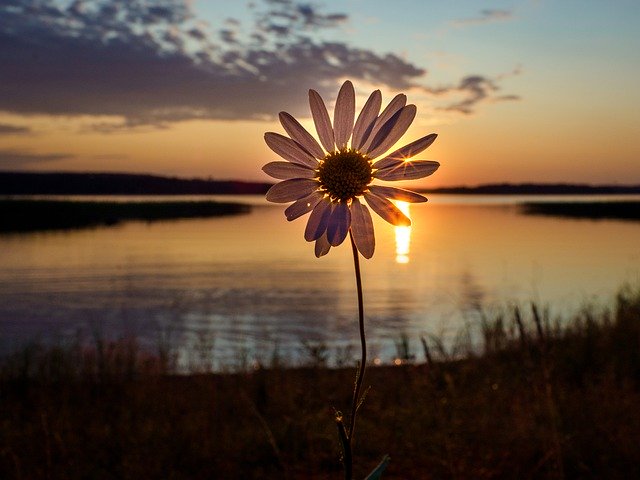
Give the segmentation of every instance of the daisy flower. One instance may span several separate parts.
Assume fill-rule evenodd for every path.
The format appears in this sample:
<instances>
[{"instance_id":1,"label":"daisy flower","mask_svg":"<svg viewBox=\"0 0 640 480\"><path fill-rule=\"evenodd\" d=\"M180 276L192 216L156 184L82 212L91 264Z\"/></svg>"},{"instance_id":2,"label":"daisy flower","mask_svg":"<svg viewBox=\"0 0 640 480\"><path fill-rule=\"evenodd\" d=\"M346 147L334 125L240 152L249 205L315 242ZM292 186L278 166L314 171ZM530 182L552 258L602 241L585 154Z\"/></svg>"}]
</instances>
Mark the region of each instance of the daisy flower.
<instances>
[{"instance_id":1,"label":"daisy flower","mask_svg":"<svg viewBox=\"0 0 640 480\"><path fill-rule=\"evenodd\" d=\"M426 197L411 191L389 186L371 184L374 180L395 181L423 178L435 172L439 166L439 162L409 159L429 147L436 138L436 134L427 135L377 160L402 137L415 118L416 105L406 105L406 95L400 93L380 112L382 99L380 90L373 91L355 120L355 92L351 81L345 81L338 94L332 123L323 100L316 90L309 90L309 104L320 143L293 117L284 111L279 114L280 121L288 136L268 131L265 136L266 144L284 160L267 163L262 170L273 178L283 180L270 188L266 195L267 200L278 203L294 202L286 208L285 215L289 222L311 211L304 234L306 241L315 241L315 254L318 258L328 253L331 247L340 245L350 231L358 251L366 258L371 258L376 248L372 217L367 206L392 225L407 226L412 222L390 201L425 202Z\"/></svg>"}]
</instances>

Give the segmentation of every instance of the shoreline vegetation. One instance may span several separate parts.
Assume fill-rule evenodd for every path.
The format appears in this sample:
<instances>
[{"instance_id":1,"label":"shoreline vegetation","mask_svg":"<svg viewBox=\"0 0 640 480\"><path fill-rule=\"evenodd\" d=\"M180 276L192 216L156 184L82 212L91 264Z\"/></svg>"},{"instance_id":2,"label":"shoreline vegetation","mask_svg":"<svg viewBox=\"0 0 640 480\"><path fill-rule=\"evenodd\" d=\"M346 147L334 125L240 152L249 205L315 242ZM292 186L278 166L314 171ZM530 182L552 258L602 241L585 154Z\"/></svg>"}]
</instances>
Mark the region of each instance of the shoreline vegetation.
<instances>
[{"instance_id":1,"label":"shoreline vegetation","mask_svg":"<svg viewBox=\"0 0 640 480\"><path fill-rule=\"evenodd\" d=\"M189 179L142 174L112 173L72 173L54 172L50 173L26 172L0 172L0 195L155 195L221 195L264 194L272 184L232 180Z\"/></svg>"},{"instance_id":2,"label":"shoreline vegetation","mask_svg":"<svg viewBox=\"0 0 640 480\"><path fill-rule=\"evenodd\" d=\"M54 230L113 225L128 220L152 221L185 218L198 218L248 213L252 207L245 204L204 200L184 201L177 197L187 195L227 195L264 194L272 184L230 180L186 179L149 175L110 173L56 173L0 172L0 206L0 234ZM561 184L504 184L481 185L474 187L461 186L423 190L423 193L470 195L635 195L640 194L640 186ZM592 219L640 220L640 200L598 201L586 201L526 202L519 205L523 214ZM120 202L53 199L46 200L27 198L32 195L63 196L108 196L112 195L151 196L175 196L176 200L150 202L142 200Z\"/></svg>"},{"instance_id":3,"label":"shoreline vegetation","mask_svg":"<svg viewBox=\"0 0 640 480\"><path fill-rule=\"evenodd\" d=\"M370 366L364 384L372 386L363 405L354 450L357 460L356 478L361 478L387 453L392 458L383 480L418 479L491 479L640 478L640 322L640 289L625 287L609 308L585 308L568 321L554 320L534 303L527 308L512 307L490 318L480 311L475 327L481 332L481 346L463 342L454 350L447 350L437 338L422 338L422 352L410 350L408 342L399 342L399 366ZM56 347L31 346L0 361L0 478L128 478L338 479L341 475L332 409L346 411L353 368L326 369L325 356L313 356L304 367L286 368L274 358L271 363L235 373L212 373L206 368L210 352L203 352L202 363L194 363L191 374L175 375L170 351L144 352L133 338L110 342L96 338L92 346L78 344Z\"/></svg>"},{"instance_id":4,"label":"shoreline vegetation","mask_svg":"<svg viewBox=\"0 0 640 480\"><path fill-rule=\"evenodd\" d=\"M169 220L187 218L202 218L250 213L252 207L247 204L204 200L190 201L98 201L22 199L18 198L0 199L0 234L72 229L115 225L128 220L148 221ZM521 212L528 215L542 215L569 218L599 220L606 219L617 220L640 221L640 201L634 200L616 201L536 202L526 202L518 205Z\"/></svg>"},{"instance_id":5,"label":"shoreline vegetation","mask_svg":"<svg viewBox=\"0 0 640 480\"><path fill-rule=\"evenodd\" d=\"M640 201L611 201L595 202L582 201L578 202L526 202L519 205L524 213L530 215L543 215L570 218L600 220L598 219L626 220L640 220Z\"/></svg>"},{"instance_id":6,"label":"shoreline vegetation","mask_svg":"<svg viewBox=\"0 0 640 480\"><path fill-rule=\"evenodd\" d=\"M108 173L89 172L85 173L55 172L0 172L0 196L17 195L185 195L264 194L274 184L266 182L250 182L235 180L219 180L194 178L190 179L146 174ZM640 185L603 185L556 183L496 183L473 186L457 186L426 189L420 189L421 193L489 195L640 195Z\"/></svg>"},{"instance_id":7,"label":"shoreline vegetation","mask_svg":"<svg viewBox=\"0 0 640 480\"><path fill-rule=\"evenodd\" d=\"M252 208L248 205L228 202L206 201L168 201L148 202L142 201L126 202L44 200L27 200L13 199L11 200L0 200L0 233L14 233L53 230L60 230L113 225L130 220L153 221L186 218L199 218L241 214L248 213Z\"/></svg>"}]
</instances>

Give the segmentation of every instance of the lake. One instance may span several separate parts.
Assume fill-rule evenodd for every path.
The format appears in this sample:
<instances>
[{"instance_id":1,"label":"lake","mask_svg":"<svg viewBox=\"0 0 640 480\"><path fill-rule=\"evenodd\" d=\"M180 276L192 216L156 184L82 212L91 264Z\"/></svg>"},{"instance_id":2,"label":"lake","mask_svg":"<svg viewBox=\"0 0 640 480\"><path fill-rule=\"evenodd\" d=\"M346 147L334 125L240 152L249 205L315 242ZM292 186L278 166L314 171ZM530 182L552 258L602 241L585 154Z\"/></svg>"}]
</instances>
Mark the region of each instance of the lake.
<instances>
[{"instance_id":1,"label":"lake","mask_svg":"<svg viewBox=\"0 0 640 480\"><path fill-rule=\"evenodd\" d=\"M282 206L270 204L258 197L241 197L255 207L250 214L227 217L152 222L129 222L109 227L0 236L0 353L12 352L32 341L63 343L79 339L134 337L146 348L170 346L185 367L205 350L213 355L213 367L218 370L232 369L260 362L269 363L274 354L289 364L302 363L313 346L326 345L332 360L355 357L359 350L355 285L351 252L348 241L319 260L313 255L313 245L303 240L306 217L290 223L285 220ZM361 261L367 334L373 360L390 363L396 354L396 344L405 336L420 359L420 336L436 336L452 347L465 328L477 329L479 308L491 316L519 304L526 313L531 300L548 309L550 319L564 318L587 305L607 306L623 284L640 285L640 222L577 220L521 214L518 202L534 200L581 200L585 197L555 197L430 195L428 204L411 205L412 228L395 228L374 215L377 247L373 259Z\"/></svg>"}]
</instances>

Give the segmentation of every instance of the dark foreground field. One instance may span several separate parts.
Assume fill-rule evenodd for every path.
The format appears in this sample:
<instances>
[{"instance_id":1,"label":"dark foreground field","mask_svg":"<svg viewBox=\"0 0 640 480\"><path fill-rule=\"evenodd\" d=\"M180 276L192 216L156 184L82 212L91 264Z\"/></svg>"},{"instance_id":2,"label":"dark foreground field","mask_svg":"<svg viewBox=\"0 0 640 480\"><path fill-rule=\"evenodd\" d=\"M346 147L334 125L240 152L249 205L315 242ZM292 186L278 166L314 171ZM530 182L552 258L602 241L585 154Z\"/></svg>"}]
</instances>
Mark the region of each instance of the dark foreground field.
<instances>
[{"instance_id":1,"label":"dark foreground field","mask_svg":"<svg viewBox=\"0 0 640 480\"><path fill-rule=\"evenodd\" d=\"M109 345L98 342L93 348L29 349L3 361L0 377L0 479L342 479L337 436L333 422L333 408L347 410L354 373L352 369L331 370L319 367L285 369L274 366L245 373L172 375L166 358L144 355L131 340ZM568 327L559 329L535 309L525 312L514 310L506 317L483 321L484 350L461 359L448 358L432 341L422 353L426 363L370 368L364 383L372 386L360 415L356 433L355 454L356 478L360 479L388 452L392 460L382 479L531 479L640 479L640 293L624 291L609 312L579 314Z\"/></svg>"}]
</instances>

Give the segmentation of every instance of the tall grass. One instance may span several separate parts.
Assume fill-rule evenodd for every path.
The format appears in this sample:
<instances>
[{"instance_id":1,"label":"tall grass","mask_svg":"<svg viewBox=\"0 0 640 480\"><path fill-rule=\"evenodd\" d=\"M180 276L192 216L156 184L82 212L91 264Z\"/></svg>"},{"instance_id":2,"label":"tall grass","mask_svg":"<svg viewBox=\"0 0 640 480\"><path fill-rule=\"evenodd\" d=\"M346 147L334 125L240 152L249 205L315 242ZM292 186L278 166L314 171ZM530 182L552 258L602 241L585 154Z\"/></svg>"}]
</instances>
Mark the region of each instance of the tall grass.
<instances>
[{"instance_id":1,"label":"tall grass","mask_svg":"<svg viewBox=\"0 0 640 480\"><path fill-rule=\"evenodd\" d=\"M619 479L640 478L640 292L623 288L610 310L585 309L568 322L555 322L536 305L512 309L498 316L481 316L482 345L451 353L436 339L422 339L422 359L416 359L406 337L398 340L399 366L371 367L367 381L376 386L369 391L354 447L362 461L354 475L359 479L387 452L392 459L383 479L596 478ZM3 361L0 373L0 478L132 478L311 479L339 478L342 470L336 459L339 446L332 419L332 409L345 410L354 371L349 368L326 369L327 352L319 345L307 345L309 367L286 369L278 364L234 374L196 373L207 371L208 353L203 351L191 375L176 375L170 352L144 353L133 338L114 342L96 342L90 347L77 343L60 347L31 347ZM216 345L202 337L203 345Z\"/></svg>"}]
</instances>

